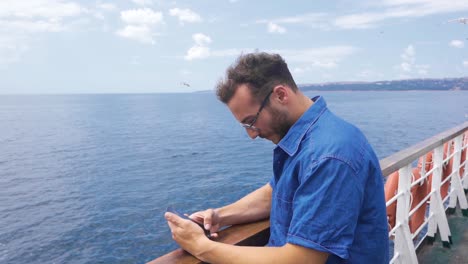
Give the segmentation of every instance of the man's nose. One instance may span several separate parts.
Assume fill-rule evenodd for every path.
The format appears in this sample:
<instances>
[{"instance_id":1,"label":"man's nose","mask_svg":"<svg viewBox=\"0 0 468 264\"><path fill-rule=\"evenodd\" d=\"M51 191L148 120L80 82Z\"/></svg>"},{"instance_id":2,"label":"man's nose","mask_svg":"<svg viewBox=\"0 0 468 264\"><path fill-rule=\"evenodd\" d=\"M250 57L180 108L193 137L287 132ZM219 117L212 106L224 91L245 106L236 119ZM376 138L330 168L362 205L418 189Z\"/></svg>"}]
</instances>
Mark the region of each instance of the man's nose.
<instances>
[{"instance_id":1,"label":"man's nose","mask_svg":"<svg viewBox=\"0 0 468 264\"><path fill-rule=\"evenodd\" d=\"M253 139L257 138L259 135L259 134L258 130L247 128L246 127L246 131L250 138Z\"/></svg>"}]
</instances>

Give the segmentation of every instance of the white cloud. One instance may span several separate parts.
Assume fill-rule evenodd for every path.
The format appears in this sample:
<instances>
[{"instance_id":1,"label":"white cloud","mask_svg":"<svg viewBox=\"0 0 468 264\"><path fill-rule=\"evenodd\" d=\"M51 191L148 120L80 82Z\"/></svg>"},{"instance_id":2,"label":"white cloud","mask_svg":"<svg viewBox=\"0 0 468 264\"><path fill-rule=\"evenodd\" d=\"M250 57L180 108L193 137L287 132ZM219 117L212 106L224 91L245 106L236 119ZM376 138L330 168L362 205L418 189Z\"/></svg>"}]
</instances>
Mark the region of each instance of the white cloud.
<instances>
[{"instance_id":1,"label":"white cloud","mask_svg":"<svg viewBox=\"0 0 468 264\"><path fill-rule=\"evenodd\" d=\"M281 25L288 24L303 24L313 28L323 29L324 30L329 29L330 25L329 27L327 20L329 19L329 15L322 13L306 13L301 15L271 19L261 19L256 21L255 23L260 24L266 24L267 26L268 32L273 33L283 33L287 30Z\"/></svg>"},{"instance_id":2,"label":"white cloud","mask_svg":"<svg viewBox=\"0 0 468 264\"><path fill-rule=\"evenodd\" d=\"M371 28L376 26L375 23L383 20L387 18L384 14L372 13L363 13L361 14L355 14L343 16L339 17L334 20L333 24L339 28L346 29L362 29Z\"/></svg>"},{"instance_id":3,"label":"white cloud","mask_svg":"<svg viewBox=\"0 0 468 264\"><path fill-rule=\"evenodd\" d=\"M455 12L459 12L468 10L468 1L464 0L453 0L449 1L433 0L385 0L382 4L385 9L381 11L361 13L354 14L338 17L334 20L333 24L339 28L346 29L361 29L370 28L378 26L379 22L390 19L420 17L437 14L441 14Z\"/></svg>"},{"instance_id":4,"label":"white cloud","mask_svg":"<svg viewBox=\"0 0 468 264\"><path fill-rule=\"evenodd\" d=\"M28 41L22 37L18 38L11 38L13 37L4 38L0 36L0 66L5 65L11 64L20 61L22 55L31 48L27 45Z\"/></svg>"},{"instance_id":5,"label":"white cloud","mask_svg":"<svg viewBox=\"0 0 468 264\"><path fill-rule=\"evenodd\" d=\"M169 12L171 16L174 16L178 18L181 25L182 24L185 22L192 23L200 22L203 20L202 19L199 14L196 13L189 9L184 9L174 8L169 10Z\"/></svg>"},{"instance_id":6,"label":"white cloud","mask_svg":"<svg viewBox=\"0 0 468 264\"><path fill-rule=\"evenodd\" d=\"M413 45L409 45L403 52L400 56L402 60L400 64L397 68L400 72L400 78L410 78L412 74L413 75L427 75L428 73L428 69L431 67L428 65L416 64L416 51Z\"/></svg>"},{"instance_id":7,"label":"white cloud","mask_svg":"<svg viewBox=\"0 0 468 264\"><path fill-rule=\"evenodd\" d=\"M122 29L117 31L116 34L122 37L138 41L144 43L149 44L153 44L155 43L154 38L153 39L154 34L151 29L151 28L145 25L128 25Z\"/></svg>"},{"instance_id":8,"label":"white cloud","mask_svg":"<svg viewBox=\"0 0 468 264\"><path fill-rule=\"evenodd\" d=\"M40 20L36 21L26 20L10 20L12 21L4 20L0 20L0 28L1 28L0 32L3 31L15 32L22 34L32 33L53 32L58 32L65 31L67 27L63 24L58 21L54 21Z\"/></svg>"},{"instance_id":9,"label":"white cloud","mask_svg":"<svg viewBox=\"0 0 468 264\"><path fill-rule=\"evenodd\" d=\"M409 45L400 56L402 59L403 60L401 64L400 63L400 67L403 72L408 72L406 73L412 72L413 68L415 64L415 50L413 46L414 45Z\"/></svg>"},{"instance_id":10,"label":"white cloud","mask_svg":"<svg viewBox=\"0 0 468 264\"><path fill-rule=\"evenodd\" d=\"M400 56L403 60L405 62L409 64L414 64L415 62L415 50L413 46L414 45L409 45Z\"/></svg>"},{"instance_id":11,"label":"white cloud","mask_svg":"<svg viewBox=\"0 0 468 264\"><path fill-rule=\"evenodd\" d=\"M130 39L138 41L145 44L154 44L155 40L154 37L158 34L154 32L156 26L164 24L163 16L161 12L156 12L149 8L138 9L126 10L121 12L121 20L127 24L124 28L117 31L116 34L121 37Z\"/></svg>"},{"instance_id":12,"label":"white cloud","mask_svg":"<svg viewBox=\"0 0 468 264\"><path fill-rule=\"evenodd\" d=\"M236 57L243 53L249 53L255 50L250 48L244 49L230 49L216 50L212 50L207 46L212 42L211 38L201 33L197 33L192 36L194 40L195 44L189 49L184 57L185 60L205 59L211 57Z\"/></svg>"},{"instance_id":13,"label":"white cloud","mask_svg":"<svg viewBox=\"0 0 468 264\"><path fill-rule=\"evenodd\" d=\"M286 29L283 27L279 26L279 25L272 22L269 22L268 25L268 32L273 33L277 33L282 34L286 32Z\"/></svg>"},{"instance_id":14,"label":"white cloud","mask_svg":"<svg viewBox=\"0 0 468 264\"><path fill-rule=\"evenodd\" d=\"M193 46L187 51L187 55L185 57L186 60L203 59L209 57L210 53L210 49L208 47L204 46Z\"/></svg>"},{"instance_id":15,"label":"white cloud","mask_svg":"<svg viewBox=\"0 0 468 264\"><path fill-rule=\"evenodd\" d=\"M192 36L196 44L197 45L201 46L206 45L212 42L211 38L208 36L201 33L197 33Z\"/></svg>"},{"instance_id":16,"label":"white cloud","mask_svg":"<svg viewBox=\"0 0 468 264\"><path fill-rule=\"evenodd\" d=\"M463 48L464 46L464 42L460 40L453 40L448 44L451 46L457 48Z\"/></svg>"},{"instance_id":17,"label":"white cloud","mask_svg":"<svg viewBox=\"0 0 468 264\"><path fill-rule=\"evenodd\" d=\"M468 60L464 60L463 62L463 66L466 67L468 67Z\"/></svg>"},{"instance_id":18,"label":"white cloud","mask_svg":"<svg viewBox=\"0 0 468 264\"><path fill-rule=\"evenodd\" d=\"M12 17L16 19L20 18L27 19L39 19L43 18L50 19L61 19L66 17L70 17L77 16L81 14L87 12L85 8L73 2L57 0L36 0L22 1L2 0L0 3L0 17Z\"/></svg>"},{"instance_id":19,"label":"white cloud","mask_svg":"<svg viewBox=\"0 0 468 264\"><path fill-rule=\"evenodd\" d=\"M253 49L242 49L244 50L238 49L226 49L224 50L214 50L210 52L210 56L217 57L234 57L238 56L243 53L253 52Z\"/></svg>"},{"instance_id":20,"label":"white cloud","mask_svg":"<svg viewBox=\"0 0 468 264\"><path fill-rule=\"evenodd\" d=\"M466 10L468 7L468 2L464 0L453 0L449 1L433 0L384 0L383 3L386 6L400 8L404 8L409 9L412 13L417 14L425 15L430 14L442 13L453 12L458 12L462 10Z\"/></svg>"},{"instance_id":21,"label":"white cloud","mask_svg":"<svg viewBox=\"0 0 468 264\"><path fill-rule=\"evenodd\" d=\"M402 62L400 65L401 69L405 72L411 72L412 70L412 64L411 64L407 62Z\"/></svg>"},{"instance_id":22,"label":"white cloud","mask_svg":"<svg viewBox=\"0 0 468 264\"><path fill-rule=\"evenodd\" d=\"M468 11L468 1L464 0L440 1L442 0L386 0L388 1L379 2L372 5L375 11L364 12L360 13L352 13L340 16L335 16L325 13L308 13L289 17L274 19L264 20L257 20L256 23L263 23L267 24L271 22L278 25L289 24L302 24L314 28L325 30L330 30L331 28L346 29L360 29L375 28L381 23L390 19L407 18L420 17L437 14L442 14L454 12Z\"/></svg>"},{"instance_id":23,"label":"white cloud","mask_svg":"<svg viewBox=\"0 0 468 264\"><path fill-rule=\"evenodd\" d=\"M193 35L192 36L192 37L195 43L195 45L190 48L187 52L186 56L183 58L186 60L202 59L207 58L210 56L210 50L208 46L207 45L211 43L211 38L208 36L201 33L197 33Z\"/></svg>"},{"instance_id":24,"label":"white cloud","mask_svg":"<svg viewBox=\"0 0 468 264\"><path fill-rule=\"evenodd\" d=\"M107 3L97 2L95 6L94 10L90 10L89 13L93 15L95 18L104 22L106 19L106 15L109 13L118 11L118 10L117 6L111 3L105 2ZM106 32L110 30L108 30L108 26L109 25L105 24L102 26L102 30Z\"/></svg>"},{"instance_id":25,"label":"white cloud","mask_svg":"<svg viewBox=\"0 0 468 264\"><path fill-rule=\"evenodd\" d=\"M363 70L357 74L357 77L362 80L366 80L368 81L377 79L382 78L383 78L383 74L379 73L369 69L365 69Z\"/></svg>"},{"instance_id":26,"label":"white cloud","mask_svg":"<svg viewBox=\"0 0 468 264\"><path fill-rule=\"evenodd\" d=\"M142 6L146 6L153 5L153 1L151 0L133 0L131 1L138 5Z\"/></svg>"},{"instance_id":27,"label":"white cloud","mask_svg":"<svg viewBox=\"0 0 468 264\"><path fill-rule=\"evenodd\" d=\"M360 13L353 13L341 16L334 17L330 14L324 13L308 13L300 15L282 18L257 20L256 23L273 23L280 26L286 24L302 24L311 27L323 30L328 30L332 28L345 29L361 29L374 28L384 21L391 19L422 17L430 15L450 13L455 12L468 11L468 1L464 0L440 1L442 0L389 0L377 3L372 5L375 11L364 12Z\"/></svg>"},{"instance_id":28,"label":"white cloud","mask_svg":"<svg viewBox=\"0 0 468 264\"><path fill-rule=\"evenodd\" d=\"M60 0L30 0L26 1L8 0L0 0L0 64L17 63L30 47L29 42L38 37L44 33L54 33L68 31L77 26L85 19L82 15L87 15L91 12L82 6L72 1Z\"/></svg>"},{"instance_id":29,"label":"white cloud","mask_svg":"<svg viewBox=\"0 0 468 264\"><path fill-rule=\"evenodd\" d=\"M372 5L381 10L367 12L346 14L346 15L333 17L332 15L324 13L309 13L290 17L266 20L258 20L257 23L267 23L271 22L280 25L288 23L293 24L303 24L315 28L326 30L334 27L340 29L364 29L377 27L381 23L388 19L407 18L420 17L437 14L442 14L454 12L468 11L468 1L464 0L440 1L442 0L387 0Z\"/></svg>"},{"instance_id":30,"label":"white cloud","mask_svg":"<svg viewBox=\"0 0 468 264\"><path fill-rule=\"evenodd\" d=\"M417 73L420 75L427 75L428 73L429 66L427 65L417 65Z\"/></svg>"},{"instance_id":31,"label":"white cloud","mask_svg":"<svg viewBox=\"0 0 468 264\"><path fill-rule=\"evenodd\" d=\"M357 49L351 46L330 46L330 47L310 49L300 50L274 50L270 52L278 53L283 56L288 62L292 62L297 64L306 65L307 67L324 68L328 69L337 67L342 60L347 57L355 53Z\"/></svg>"},{"instance_id":32,"label":"white cloud","mask_svg":"<svg viewBox=\"0 0 468 264\"><path fill-rule=\"evenodd\" d=\"M13 34L15 35L28 33L55 32L63 31L67 29L67 24L73 23L69 21L65 24L64 19L67 18L77 18L81 15L88 12L86 9L73 2L67 2L55 0L42 0L20 1L6 1L4 0L0 2L0 32L5 32L6 35Z\"/></svg>"},{"instance_id":33,"label":"white cloud","mask_svg":"<svg viewBox=\"0 0 468 264\"><path fill-rule=\"evenodd\" d=\"M154 12L152 9L148 8L144 8L142 9L138 9L122 11L121 14L121 19L126 23L130 24L149 25L162 24L163 22L163 16L161 12Z\"/></svg>"},{"instance_id":34,"label":"white cloud","mask_svg":"<svg viewBox=\"0 0 468 264\"><path fill-rule=\"evenodd\" d=\"M297 74L301 74L311 69L306 68L296 67L294 68L293 69L293 73Z\"/></svg>"},{"instance_id":35,"label":"white cloud","mask_svg":"<svg viewBox=\"0 0 468 264\"><path fill-rule=\"evenodd\" d=\"M98 5L96 6L100 9L108 11L113 11L117 10L117 8L114 4L108 3L101 3L97 4Z\"/></svg>"},{"instance_id":36,"label":"white cloud","mask_svg":"<svg viewBox=\"0 0 468 264\"><path fill-rule=\"evenodd\" d=\"M328 18L329 16L328 14L324 13L308 13L304 14L294 16L286 17L285 17L274 19L265 20L265 19L261 20L257 20L256 23L265 24L272 22L278 24L303 24L316 25L320 22Z\"/></svg>"},{"instance_id":37,"label":"white cloud","mask_svg":"<svg viewBox=\"0 0 468 264\"><path fill-rule=\"evenodd\" d=\"M355 47L342 45L344 46L333 46L322 48L295 50L266 50L264 52L277 53L284 57L289 62L296 64L292 69L299 68L305 69L320 68L328 69L338 67L340 62L347 57L357 52ZM198 59L212 57L235 57L240 55L240 54L253 52L257 50L253 48L234 49L212 50L207 45L211 43L211 38L203 34L199 33L193 35L192 38L194 39L195 45L191 47L184 58L188 60Z\"/></svg>"}]
</instances>

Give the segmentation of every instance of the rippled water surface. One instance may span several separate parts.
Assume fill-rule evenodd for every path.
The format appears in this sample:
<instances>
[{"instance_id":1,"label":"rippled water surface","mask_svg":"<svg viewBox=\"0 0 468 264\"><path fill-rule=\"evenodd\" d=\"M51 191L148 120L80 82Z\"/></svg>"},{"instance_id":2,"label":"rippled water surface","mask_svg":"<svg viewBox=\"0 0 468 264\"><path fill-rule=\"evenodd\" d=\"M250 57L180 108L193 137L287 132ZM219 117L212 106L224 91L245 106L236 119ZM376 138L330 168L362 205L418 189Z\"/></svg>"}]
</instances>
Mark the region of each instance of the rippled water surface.
<instances>
[{"instance_id":1,"label":"rippled water surface","mask_svg":"<svg viewBox=\"0 0 468 264\"><path fill-rule=\"evenodd\" d=\"M219 206L237 199L267 182L271 174L271 155L274 144L260 140L250 140L225 107L210 93L187 94L113 95L0 96L0 263L144 263L178 247L171 239L163 214L167 205L172 205L184 212ZM412 91L408 92L320 92L325 98L331 110L363 130L380 158L384 157L468 120L468 92L441 92Z\"/></svg>"}]
</instances>

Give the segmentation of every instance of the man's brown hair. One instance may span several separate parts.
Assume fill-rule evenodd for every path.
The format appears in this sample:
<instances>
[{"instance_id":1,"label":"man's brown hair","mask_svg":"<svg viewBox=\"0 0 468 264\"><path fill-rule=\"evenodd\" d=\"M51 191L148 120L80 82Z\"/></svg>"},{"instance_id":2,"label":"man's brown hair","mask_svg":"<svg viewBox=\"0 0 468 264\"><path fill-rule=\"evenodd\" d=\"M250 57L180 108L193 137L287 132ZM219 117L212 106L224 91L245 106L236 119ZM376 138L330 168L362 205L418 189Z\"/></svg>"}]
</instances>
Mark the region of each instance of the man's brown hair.
<instances>
[{"instance_id":1,"label":"man's brown hair","mask_svg":"<svg viewBox=\"0 0 468 264\"><path fill-rule=\"evenodd\" d=\"M226 104L232 99L239 85L246 84L255 99L261 101L276 85L283 84L289 86L294 92L298 89L295 83L284 59L278 54L271 54L263 52L256 52L239 56L235 63L227 69L225 78L220 80L216 87L216 93L219 100Z\"/></svg>"}]
</instances>

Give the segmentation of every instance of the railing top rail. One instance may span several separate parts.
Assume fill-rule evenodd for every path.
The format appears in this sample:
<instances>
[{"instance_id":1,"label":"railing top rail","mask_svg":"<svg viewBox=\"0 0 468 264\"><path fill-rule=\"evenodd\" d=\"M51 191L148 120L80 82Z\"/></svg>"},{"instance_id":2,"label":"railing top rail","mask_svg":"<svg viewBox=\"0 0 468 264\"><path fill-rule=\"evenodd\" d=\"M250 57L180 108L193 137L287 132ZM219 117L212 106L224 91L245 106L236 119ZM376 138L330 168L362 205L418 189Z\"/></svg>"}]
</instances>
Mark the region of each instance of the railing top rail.
<instances>
[{"instance_id":1,"label":"railing top rail","mask_svg":"<svg viewBox=\"0 0 468 264\"><path fill-rule=\"evenodd\" d=\"M268 242L270 221L268 219L256 222L232 226L219 232L216 241L233 245L264 245ZM146 264L164 264L168 263L187 264L199 264L204 263L180 248L149 262Z\"/></svg>"},{"instance_id":2,"label":"railing top rail","mask_svg":"<svg viewBox=\"0 0 468 264\"><path fill-rule=\"evenodd\" d=\"M381 169L385 177L389 175L393 172L399 169L412 162L416 159L420 157L447 141L452 139L468 130L468 121L457 126L443 132L428 139L418 143L408 148L398 152L390 156L380 160Z\"/></svg>"}]
</instances>

